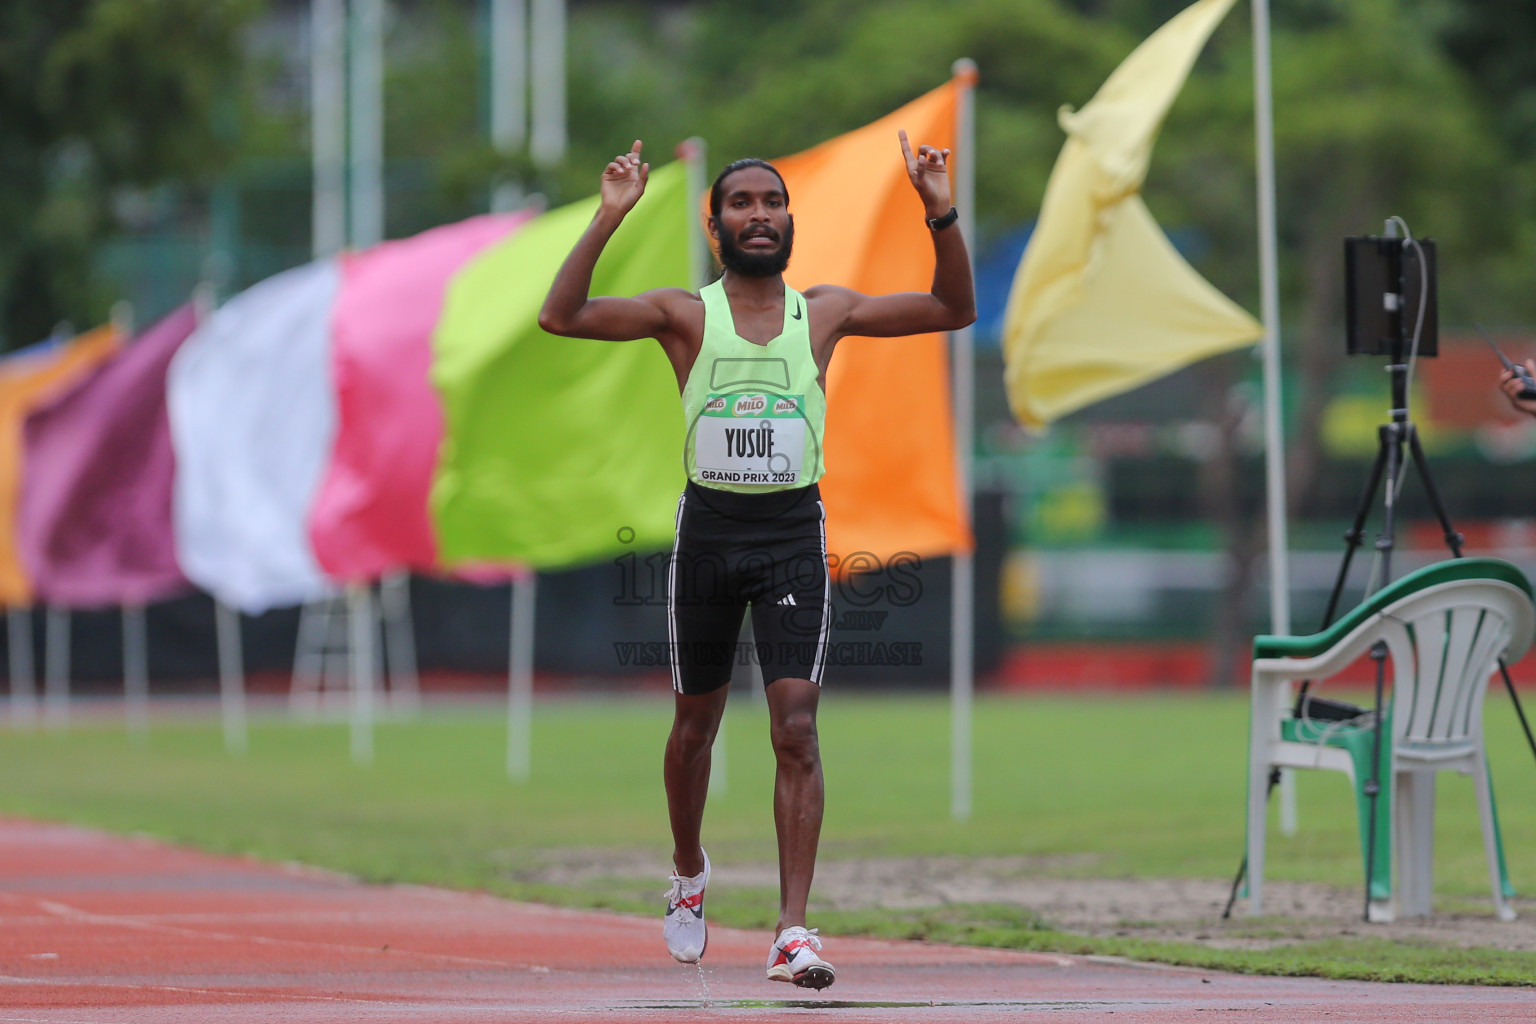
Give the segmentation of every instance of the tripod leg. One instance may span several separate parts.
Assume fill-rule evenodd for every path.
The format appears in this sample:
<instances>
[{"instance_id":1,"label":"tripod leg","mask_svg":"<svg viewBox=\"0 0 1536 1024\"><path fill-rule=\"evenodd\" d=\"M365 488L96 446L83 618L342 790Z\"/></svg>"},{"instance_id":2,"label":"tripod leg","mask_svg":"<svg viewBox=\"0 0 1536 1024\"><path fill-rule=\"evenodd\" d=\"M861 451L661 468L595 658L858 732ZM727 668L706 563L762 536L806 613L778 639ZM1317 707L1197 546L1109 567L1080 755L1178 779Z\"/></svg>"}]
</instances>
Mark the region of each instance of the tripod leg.
<instances>
[{"instance_id":1,"label":"tripod leg","mask_svg":"<svg viewBox=\"0 0 1536 1024\"><path fill-rule=\"evenodd\" d=\"M1441 527L1445 541L1453 556L1459 558L1463 556L1462 546L1464 542L1464 536L1456 531L1446 513L1437 488L1430 473L1428 463L1415 427L1410 423L1407 428L1410 454L1424 487L1426 496Z\"/></svg>"},{"instance_id":2,"label":"tripod leg","mask_svg":"<svg viewBox=\"0 0 1536 1024\"><path fill-rule=\"evenodd\" d=\"M1332 624L1352 563L1353 557L1363 540L1365 522L1381 482L1388 459L1389 443L1386 434L1379 434L1378 449L1365 488L1357 505L1352 523L1344 536L1346 547L1323 616L1319 629L1324 631ZM1306 697L1312 684L1311 679L1302 682L1297 701Z\"/></svg>"},{"instance_id":3,"label":"tripod leg","mask_svg":"<svg viewBox=\"0 0 1536 1024\"><path fill-rule=\"evenodd\" d=\"M1388 455L1388 443L1383 436L1379 441L1377 453L1364 490L1357 505L1352 525L1345 535L1346 549L1319 629L1325 629L1332 624L1354 554L1362 542L1365 522L1381 482Z\"/></svg>"},{"instance_id":4,"label":"tripod leg","mask_svg":"<svg viewBox=\"0 0 1536 1024\"><path fill-rule=\"evenodd\" d=\"M1230 891L1229 896L1221 916L1223 920L1229 919L1247 873L1248 863L1248 857L1245 851ZM1270 798L1280 782L1281 776L1281 770L1276 766L1270 770L1265 802L1267 807Z\"/></svg>"},{"instance_id":5,"label":"tripod leg","mask_svg":"<svg viewBox=\"0 0 1536 1024\"><path fill-rule=\"evenodd\" d=\"M1536 757L1536 737L1533 737L1532 730L1527 719L1505 662L1501 658L1498 663L1504 684L1514 706L1529 746L1534 757Z\"/></svg>"}]
</instances>

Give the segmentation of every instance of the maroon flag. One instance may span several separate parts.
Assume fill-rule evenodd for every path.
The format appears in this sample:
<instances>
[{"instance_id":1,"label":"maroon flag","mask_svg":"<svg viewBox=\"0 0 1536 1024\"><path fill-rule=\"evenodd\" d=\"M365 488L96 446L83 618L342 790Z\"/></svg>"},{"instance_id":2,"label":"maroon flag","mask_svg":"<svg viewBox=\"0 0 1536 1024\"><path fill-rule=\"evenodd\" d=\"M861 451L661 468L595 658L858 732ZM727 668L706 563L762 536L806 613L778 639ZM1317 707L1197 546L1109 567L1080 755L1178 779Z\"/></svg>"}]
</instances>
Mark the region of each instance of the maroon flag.
<instances>
[{"instance_id":1,"label":"maroon flag","mask_svg":"<svg viewBox=\"0 0 1536 1024\"><path fill-rule=\"evenodd\" d=\"M17 532L21 558L42 602L76 608L148 603L173 596L190 588L176 561L172 517L173 454L166 407L166 373L172 357L196 326L196 313L188 303L155 324L85 379L26 418L24 471L17 517Z\"/></svg>"}]
</instances>

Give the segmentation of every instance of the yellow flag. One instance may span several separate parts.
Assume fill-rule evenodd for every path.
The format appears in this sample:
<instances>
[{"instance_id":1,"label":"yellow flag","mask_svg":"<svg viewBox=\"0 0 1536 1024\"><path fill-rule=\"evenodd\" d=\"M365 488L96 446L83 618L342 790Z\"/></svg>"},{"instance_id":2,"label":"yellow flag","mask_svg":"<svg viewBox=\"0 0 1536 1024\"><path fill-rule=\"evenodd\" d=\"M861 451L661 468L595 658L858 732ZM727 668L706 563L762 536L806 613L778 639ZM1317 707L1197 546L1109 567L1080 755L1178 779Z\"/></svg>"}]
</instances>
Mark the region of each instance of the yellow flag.
<instances>
[{"instance_id":1,"label":"yellow flag","mask_svg":"<svg viewBox=\"0 0 1536 1024\"><path fill-rule=\"evenodd\" d=\"M1195 58L1235 0L1198 0L1155 32L1121 64L1082 111L1063 108L1058 119L1068 138L1049 179L1038 222L1012 286L1004 324L1005 377L1012 412L1025 427L1040 427L1086 405L1126 391L1203 358L1254 342L1263 334L1260 324L1196 273L1172 247L1139 196L1156 135Z\"/></svg>"}]
</instances>

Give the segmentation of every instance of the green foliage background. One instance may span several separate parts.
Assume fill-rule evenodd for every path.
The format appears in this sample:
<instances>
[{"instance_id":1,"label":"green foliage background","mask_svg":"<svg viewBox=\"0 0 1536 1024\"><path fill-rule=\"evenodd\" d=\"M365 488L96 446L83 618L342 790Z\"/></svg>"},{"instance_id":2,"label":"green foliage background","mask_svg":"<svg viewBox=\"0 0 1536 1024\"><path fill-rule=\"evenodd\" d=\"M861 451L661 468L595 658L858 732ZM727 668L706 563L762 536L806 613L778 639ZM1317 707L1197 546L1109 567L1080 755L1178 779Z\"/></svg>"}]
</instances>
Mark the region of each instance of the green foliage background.
<instances>
[{"instance_id":1,"label":"green foliage background","mask_svg":"<svg viewBox=\"0 0 1536 1024\"><path fill-rule=\"evenodd\" d=\"M878 116L943 80L959 56L978 61L978 209L983 240L1033 218L1060 142L1056 108L1085 103L1111 68L1184 0L678 0L571 0L569 49L570 153L563 165L536 171L522 155L498 156L487 142L484 0L396 0L390 7L386 148L390 164L389 234L398 235L484 210L492 182L511 179L559 204L590 192L598 167L637 136L661 159L686 136L704 136L716 165L749 153L772 157L797 151ZM9 348L38 338L60 319L91 323L124 291L94 258L103 244L175 238L183 258L170 272L193 278L207 269L187 254L223 231L260 254L236 257L231 288L308 257L308 124L302 0L16 0L0 10L0 147L7 170L0 192L0 334ZM1393 212L1442 243L1442 311L1449 321L1531 322L1535 311L1525 272L1536 252L1536 72L1527 57L1536 41L1536 13L1518 0L1291 0L1273 5L1276 121L1288 334L1302 338L1334 326L1338 237L1375 230ZM1255 306L1252 74L1248 5L1238 4L1211 44L1168 121L1146 195L1164 225L1200 231L1199 268L1244 305Z\"/></svg>"}]
</instances>

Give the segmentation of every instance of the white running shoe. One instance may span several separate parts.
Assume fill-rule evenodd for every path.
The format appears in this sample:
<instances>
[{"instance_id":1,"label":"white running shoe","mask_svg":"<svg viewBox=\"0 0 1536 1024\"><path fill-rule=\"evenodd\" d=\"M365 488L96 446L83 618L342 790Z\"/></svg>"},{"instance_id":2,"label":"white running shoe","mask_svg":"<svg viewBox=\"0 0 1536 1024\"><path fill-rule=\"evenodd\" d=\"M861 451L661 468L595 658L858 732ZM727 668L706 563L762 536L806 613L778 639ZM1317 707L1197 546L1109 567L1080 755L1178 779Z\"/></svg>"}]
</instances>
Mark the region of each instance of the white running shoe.
<instances>
[{"instance_id":1,"label":"white running shoe","mask_svg":"<svg viewBox=\"0 0 1536 1024\"><path fill-rule=\"evenodd\" d=\"M770 950L767 966L767 976L769 980L789 982L801 987L819 990L829 986L835 981L835 968L819 956L822 943L815 929L809 930L802 926L793 926L786 929L777 937Z\"/></svg>"},{"instance_id":2,"label":"white running shoe","mask_svg":"<svg viewBox=\"0 0 1536 1024\"><path fill-rule=\"evenodd\" d=\"M704 953L707 943L707 932L704 914L703 900L710 873L710 863L706 852L704 856L704 869L700 874L692 877L680 876L674 872L671 876L672 886L667 894L668 900L664 923L664 936L669 953L680 963L697 963Z\"/></svg>"}]
</instances>

